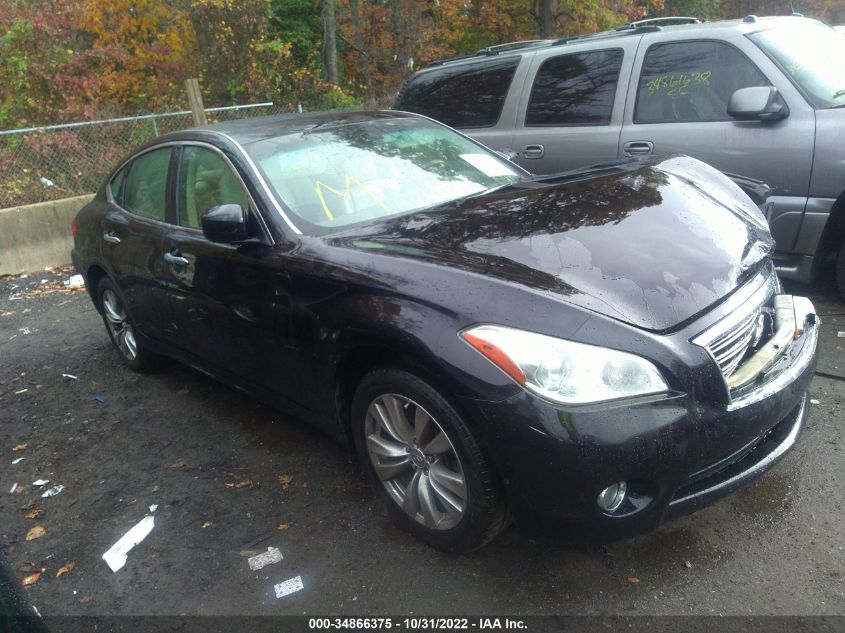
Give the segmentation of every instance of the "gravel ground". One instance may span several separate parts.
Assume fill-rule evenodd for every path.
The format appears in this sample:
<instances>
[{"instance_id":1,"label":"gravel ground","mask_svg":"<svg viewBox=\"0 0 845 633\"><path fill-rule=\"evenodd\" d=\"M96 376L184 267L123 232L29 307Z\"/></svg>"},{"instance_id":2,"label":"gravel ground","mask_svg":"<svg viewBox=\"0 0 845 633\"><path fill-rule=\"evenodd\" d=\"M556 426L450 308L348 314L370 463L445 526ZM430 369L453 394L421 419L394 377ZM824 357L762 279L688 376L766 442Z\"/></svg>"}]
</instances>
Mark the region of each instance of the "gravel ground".
<instances>
[{"instance_id":1,"label":"gravel ground","mask_svg":"<svg viewBox=\"0 0 845 633\"><path fill-rule=\"evenodd\" d=\"M64 288L69 268L0 280L0 544L13 574L20 580L41 573L25 592L44 615L209 614L241 615L296 614L616 614L845 615L845 542L843 460L845 381L819 375L813 381L810 419L795 449L768 474L734 495L695 514L668 523L650 535L597 547L533 542L512 529L481 551L457 557L435 552L396 529L361 478L350 451L309 427L179 364L146 376L137 375L122 366L85 291ZM830 288L792 288L792 292L810 294L823 317L820 372L845 375L845 303ZM100 556L147 513L155 503L155 528L114 574ZM247 558L277 546L285 558L258 571L250 571ZM299 575L305 589L280 599L274 596L273 585ZM44 490L62 484L62 493L43 499Z\"/></svg>"}]
</instances>

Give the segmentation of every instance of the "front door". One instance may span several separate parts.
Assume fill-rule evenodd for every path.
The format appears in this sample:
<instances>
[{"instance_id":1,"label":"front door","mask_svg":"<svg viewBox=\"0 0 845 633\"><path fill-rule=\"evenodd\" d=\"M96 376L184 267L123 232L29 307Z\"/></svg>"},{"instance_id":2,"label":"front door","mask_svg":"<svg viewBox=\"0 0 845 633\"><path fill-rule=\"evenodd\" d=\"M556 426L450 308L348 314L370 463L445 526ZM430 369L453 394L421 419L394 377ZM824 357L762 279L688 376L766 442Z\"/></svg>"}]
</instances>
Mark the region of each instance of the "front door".
<instances>
[{"instance_id":1,"label":"front door","mask_svg":"<svg viewBox=\"0 0 845 633\"><path fill-rule=\"evenodd\" d=\"M629 106L619 145L619 156L686 154L699 159L722 171L760 179L771 187L769 223L779 251L792 249L807 199L813 155L814 112L765 55L743 36L732 42L711 40L649 41L662 35L644 35L637 62L637 79L632 83L628 98ZM733 93L741 87L776 85L790 110L789 117L779 121L736 121L727 114L728 103Z\"/></svg>"},{"instance_id":2,"label":"front door","mask_svg":"<svg viewBox=\"0 0 845 633\"><path fill-rule=\"evenodd\" d=\"M289 277L271 253L257 215L257 211L232 164L217 150L207 146L185 145L181 150L176 189L177 224L164 241L172 309L172 343L224 374L230 374L247 387L268 389L275 395L296 402L298 389L290 358L292 338L288 289ZM210 208L222 204L238 204L248 211L250 232L258 240L244 245L214 243L206 239L201 229L201 215Z\"/></svg>"}]
</instances>

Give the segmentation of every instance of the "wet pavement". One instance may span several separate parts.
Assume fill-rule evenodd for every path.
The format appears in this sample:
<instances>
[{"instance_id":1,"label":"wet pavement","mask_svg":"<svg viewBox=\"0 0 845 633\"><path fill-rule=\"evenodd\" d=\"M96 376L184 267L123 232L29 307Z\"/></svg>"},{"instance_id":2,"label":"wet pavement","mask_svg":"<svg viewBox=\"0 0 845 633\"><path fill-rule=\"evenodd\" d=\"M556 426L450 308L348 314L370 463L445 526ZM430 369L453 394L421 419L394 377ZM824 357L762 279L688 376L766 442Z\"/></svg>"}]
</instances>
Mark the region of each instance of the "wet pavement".
<instances>
[{"instance_id":1,"label":"wet pavement","mask_svg":"<svg viewBox=\"0 0 845 633\"><path fill-rule=\"evenodd\" d=\"M486 548L465 556L444 555L421 544L394 527L358 472L351 452L308 426L177 364L147 376L135 375L120 362L84 290L66 291L61 283L69 271L0 280L0 546L17 581L40 574L23 592L44 615L183 614L267 615L272 614L606 614L845 615L845 539L843 469L845 382L845 371L845 305L830 287L789 289L811 295L823 317L820 370L813 383L811 414L797 446L772 470L747 488L693 515L669 522L647 536L600 546L534 542L511 529ZM129 553L126 565L114 574L100 556L149 512L155 503L153 531ZM249 571L248 558L276 546L285 558L258 571ZM273 585L300 575L304 589L277 599ZM63 484L61 493L44 499L44 490ZM33 527L44 527L44 535L26 540Z\"/></svg>"}]
</instances>

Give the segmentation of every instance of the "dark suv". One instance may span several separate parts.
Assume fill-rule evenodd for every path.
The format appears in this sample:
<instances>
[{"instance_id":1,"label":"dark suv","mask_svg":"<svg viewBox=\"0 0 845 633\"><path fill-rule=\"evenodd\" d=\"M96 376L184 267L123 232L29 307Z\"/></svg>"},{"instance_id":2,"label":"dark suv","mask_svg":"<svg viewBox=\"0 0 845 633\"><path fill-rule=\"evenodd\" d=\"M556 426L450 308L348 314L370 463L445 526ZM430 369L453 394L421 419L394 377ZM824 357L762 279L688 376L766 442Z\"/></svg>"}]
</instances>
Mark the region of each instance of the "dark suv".
<instances>
[{"instance_id":1,"label":"dark suv","mask_svg":"<svg viewBox=\"0 0 845 633\"><path fill-rule=\"evenodd\" d=\"M609 32L557 40L523 42L484 49L472 55L432 63L409 79L396 100L396 109L424 114L461 130L494 149L506 153L530 172L548 174L618 158L677 153L689 154L725 172L738 173L765 181L773 189L765 210L777 248L775 258L780 276L806 282L814 280L824 256L838 254L837 278L845 294L845 66L845 37L818 21L796 17L766 18L748 17L742 20L702 23L686 17L680 25L657 20L634 23Z\"/></svg>"}]
</instances>

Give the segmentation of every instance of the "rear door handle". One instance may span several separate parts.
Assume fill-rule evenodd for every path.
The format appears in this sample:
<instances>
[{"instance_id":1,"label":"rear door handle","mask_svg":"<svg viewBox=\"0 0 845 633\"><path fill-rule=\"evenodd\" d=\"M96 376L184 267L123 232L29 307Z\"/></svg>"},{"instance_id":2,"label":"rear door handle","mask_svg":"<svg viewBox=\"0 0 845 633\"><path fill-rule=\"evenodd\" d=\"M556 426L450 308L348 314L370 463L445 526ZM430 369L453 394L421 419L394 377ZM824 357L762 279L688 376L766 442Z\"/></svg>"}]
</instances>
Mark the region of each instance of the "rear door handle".
<instances>
[{"instance_id":1,"label":"rear door handle","mask_svg":"<svg viewBox=\"0 0 845 633\"><path fill-rule=\"evenodd\" d=\"M181 255L181 252L177 249L170 252L164 253L164 260L173 265L186 266L190 263L188 259Z\"/></svg>"},{"instance_id":2,"label":"rear door handle","mask_svg":"<svg viewBox=\"0 0 845 633\"><path fill-rule=\"evenodd\" d=\"M113 231L109 231L103 234L103 240L109 243L116 244L122 243L121 242L120 238L115 235Z\"/></svg>"},{"instance_id":3,"label":"rear door handle","mask_svg":"<svg viewBox=\"0 0 845 633\"><path fill-rule=\"evenodd\" d=\"M653 143L649 141L633 141L623 144L623 152L624 156L629 157L649 155L652 154L654 147Z\"/></svg>"},{"instance_id":4,"label":"rear door handle","mask_svg":"<svg viewBox=\"0 0 845 633\"><path fill-rule=\"evenodd\" d=\"M523 158L530 159L538 159L544 157L544 146L540 144L533 144L524 146L522 153Z\"/></svg>"}]
</instances>

